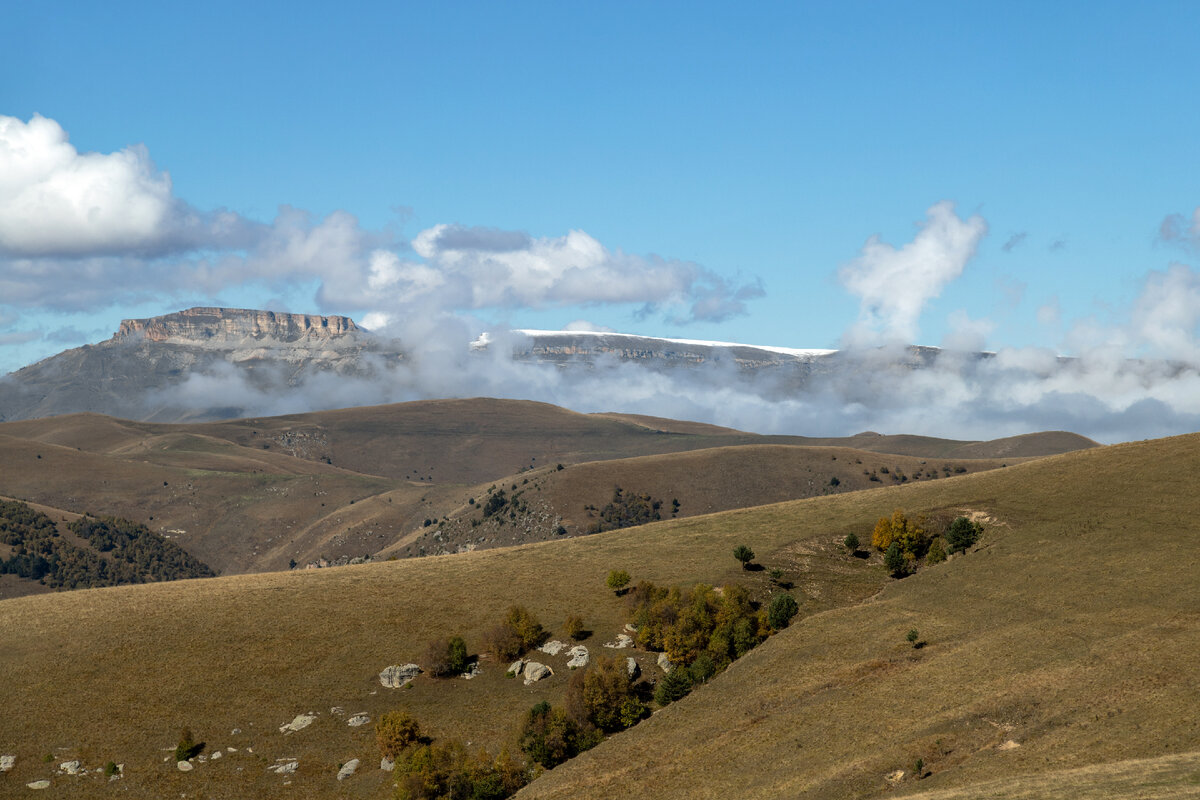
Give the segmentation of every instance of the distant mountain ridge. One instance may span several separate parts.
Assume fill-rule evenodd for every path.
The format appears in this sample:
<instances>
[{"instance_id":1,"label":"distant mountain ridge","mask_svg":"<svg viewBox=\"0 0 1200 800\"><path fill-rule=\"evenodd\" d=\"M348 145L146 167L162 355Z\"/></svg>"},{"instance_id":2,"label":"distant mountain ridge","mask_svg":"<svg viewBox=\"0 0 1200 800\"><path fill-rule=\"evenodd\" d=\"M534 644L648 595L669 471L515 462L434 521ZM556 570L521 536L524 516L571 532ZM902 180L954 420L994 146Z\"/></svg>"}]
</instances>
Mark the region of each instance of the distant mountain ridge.
<instances>
[{"instance_id":1,"label":"distant mountain ridge","mask_svg":"<svg viewBox=\"0 0 1200 800\"><path fill-rule=\"evenodd\" d=\"M106 341L67 350L0 378L0 422L90 411L129 419L165 422L229 419L262 411L247 408L221 386L234 377L265 397L286 399L289 410L319 410L331 403L318 392L303 392L301 385L317 375L362 379L366 385L406 360L405 344L359 327L350 317L284 313L250 309L196 307L156 317L123 320L115 334ZM842 382L852 395L862 371L923 369L936 362L938 348L910 347L881 354L759 346L601 332L515 330L506 341L516 362L552 365L564 370L588 370L620 364L633 364L670 375L686 373L719 389L736 380L767 399L783 399L830 381ZM400 399L384 384L369 402L389 402ZM476 353L487 350L491 343L486 334L468 348ZM214 378L200 391L192 391L189 379ZM362 403L359 393L343 391L353 405Z\"/></svg>"}]
</instances>

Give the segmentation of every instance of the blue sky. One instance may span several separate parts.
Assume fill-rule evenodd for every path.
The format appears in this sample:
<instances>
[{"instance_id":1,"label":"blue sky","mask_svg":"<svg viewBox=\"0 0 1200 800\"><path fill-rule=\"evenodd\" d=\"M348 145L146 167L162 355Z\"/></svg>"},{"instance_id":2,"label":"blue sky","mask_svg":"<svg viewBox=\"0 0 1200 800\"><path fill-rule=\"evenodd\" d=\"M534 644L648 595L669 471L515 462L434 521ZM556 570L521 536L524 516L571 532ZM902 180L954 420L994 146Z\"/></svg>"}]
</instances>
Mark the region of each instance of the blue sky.
<instances>
[{"instance_id":1,"label":"blue sky","mask_svg":"<svg viewBox=\"0 0 1200 800\"><path fill-rule=\"evenodd\" d=\"M120 319L212 303L351 315L382 324L433 310L485 326L559 328L575 322L636 333L800 347L837 347L856 336L1000 349L1039 346L1070 354L1100 341L1135 355L1189 355L1195 332L1200 236L1200 105L1194 101L1200 6L1194 3L841 3L837 4L575 3L222 3L42 3L6 8L0 51L0 114L9 118L9 140L56 148L60 195L85 181L101 211L83 221L55 195L41 216L17 170L0 175L0 372L112 333ZM1179 298L1167 332L1148 330L1162 303ZM930 274L885 275L926 258L936 264ZM933 229L933 208L948 225L945 242Z\"/></svg>"}]
</instances>

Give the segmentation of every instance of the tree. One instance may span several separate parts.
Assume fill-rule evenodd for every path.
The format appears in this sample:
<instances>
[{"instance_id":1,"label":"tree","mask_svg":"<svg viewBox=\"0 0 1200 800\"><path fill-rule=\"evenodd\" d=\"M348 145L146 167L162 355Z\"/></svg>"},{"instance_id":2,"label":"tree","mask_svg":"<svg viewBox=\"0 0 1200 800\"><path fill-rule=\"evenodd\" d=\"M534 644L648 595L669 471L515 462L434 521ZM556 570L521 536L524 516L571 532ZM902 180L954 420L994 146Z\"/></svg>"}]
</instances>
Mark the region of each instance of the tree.
<instances>
[{"instance_id":1,"label":"tree","mask_svg":"<svg viewBox=\"0 0 1200 800\"><path fill-rule=\"evenodd\" d=\"M606 582L608 586L618 595L622 594L622 590L629 584L631 578L628 572L624 570L613 570L608 574Z\"/></svg>"},{"instance_id":2,"label":"tree","mask_svg":"<svg viewBox=\"0 0 1200 800\"><path fill-rule=\"evenodd\" d=\"M927 563L931 565L945 561L948 558L940 537L934 539L929 548L927 556Z\"/></svg>"},{"instance_id":3,"label":"tree","mask_svg":"<svg viewBox=\"0 0 1200 800\"><path fill-rule=\"evenodd\" d=\"M632 689L631 680L623 662L607 656L600 656L586 672L581 686L583 708L589 721L602 731L611 732L632 726L640 717L643 710Z\"/></svg>"},{"instance_id":4,"label":"tree","mask_svg":"<svg viewBox=\"0 0 1200 800\"><path fill-rule=\"evenodd\" d=\"M661 706L665 706L685 696L691 691L692 681L688 671L680 666L675 666L659 681L654 694L655 701Z\"/></svg>"},{"instance_id":5,"label":"tree","mask_svg":"<svg viewBox=\"0 0 1200 800\"><path fill-rule=\"evenodd\" d=\"M394 760L408 747L417 742L420 736L420 728L417 720L406 712L397 710L385 713L379 719L376 725L376 738L382 757Z\"/></svg>"},{"instance_id":6,"label":"tree","mask_svg":"<svg viewBox=\"0 0 1200 800\"><path fill-rule=\"evenodd\" d=\"M441 638L430 643L425 655L426 668L433 677L445 677L461 674L466 669L468 654L464 640L459 635L449 639Z\"/></svg>"},{"instance_id":7,"label":"tree","mask_svg":"<svg viewBox=\"0 0 1200 800\"><path fill-rule=\"evenodd\" d=\"M920 637L918 630L914 628L909 631L906 636L906 640L916 648Z\"/></svg>"},{"instance_id":8,"label":"tree","mask_svg":"<svg viewBox=\"0 0 1200 800\"><path fill-rule=\"evenodd\" d=\"M799 607L797 601L788 593L778 593L773 596L768 609L768 622L773 630L781 630L787 627L791 619L798 613Z\"/></svg>"},{"instance_id":9,"label":"tree","mask_svg":"<svg viewBox=\"0 0 1200 800\"><path fill-rule=\"evenodd\" d=\"M568 615L564 623L563 630L564 634L573 640L578 641L582 635L584 630L584 624L581 616L577 615Z\"/></svg>"},{"instance_id":10,"label":"tree","mask_svg":"<svg viewBox=\"0 0 1200 800\"><path fill-rule=\"evenodd\" d=\"M952 521L945 536L950 552L963 552L977 541L980 531L980 526L972 522L964 516L959 516Z\"/></svg>"},{"instance_id":11,"label":"tree","mask_svg":"<svg viewBox=\"0 0 1200 800\"><path fill-rule=\"evenodd\" d=\"M877 521L872 533L872 538L871 542L873 547L880 551L886 551L893 541L894 535L892 528L891 521L886 517L880 517Z\"/></svg>"},{"instance_id":12,"label":"tree","mask_svg":"<svg viewBox=\"0 0 1200 800\"><path fill-rule=\"evenodd\" d=\"M884 557L884 564L894 578L904 577L905 572L905 563L904 554L898 542L893 541L888 547Z\"/></svg>"},{"instance_id":13,"label":"tree","mask_svg":"<svg viewBox=\"0 0 1200 800\"><path fill-rule=\"evenodd\" d=\"M741 544L734 548L733 553L734 557L742 563L743 569L748 569L755 556L754 551L744 544Z\"/></svg>"},{"instance_id":14,"label":"tree","mask_svg":"<svg viewBox=\"0 0 1200 800\"><path fill-rule=\"evenodd\" d=\"M858 549L860 545L860 541L852 531L844 538L843 543L849 553L854 554Z\"/></svg>"},{"instance_id":15,"label":"tree","mask_svg":"<svg viewBox=\"0 0 1200 800\"><path fill-rule=\"evenodd\" d=\"M549 769L577 755L580 751L581 738L579 728L562 709L552 708L548 702L542 701L530 709L525 718L519 738L521 750L534 762Z\"/></svg>"}]
</instances>

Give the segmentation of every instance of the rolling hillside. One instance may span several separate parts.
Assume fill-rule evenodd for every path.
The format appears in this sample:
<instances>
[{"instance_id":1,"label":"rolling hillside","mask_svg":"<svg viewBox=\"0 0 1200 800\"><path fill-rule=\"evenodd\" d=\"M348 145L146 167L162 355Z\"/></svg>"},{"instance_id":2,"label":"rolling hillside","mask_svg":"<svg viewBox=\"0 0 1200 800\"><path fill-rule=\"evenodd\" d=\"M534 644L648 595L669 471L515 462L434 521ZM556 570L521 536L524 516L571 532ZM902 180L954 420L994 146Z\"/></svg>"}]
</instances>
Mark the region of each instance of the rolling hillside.
<instances>
[{"instance_id":1,"label":"rolling hillside","mask_svg":"<svg viewBox=\"0 0 1200 800\"><path fill-rule=\"evenodd\" d=\"M0 602L1 744L17 760L0 788L49 779L58 796L93 797L106 790L103 775L60 775L57 765L75 760L94 771L110 759L126 766L118 788L125 795L387 797L393 776L379 769L370 726L348 727L348 716L405 707L435 740L456 735L476 747L512 745L521 713L542 698L559 704L570 673L560 658L545 657L557 674L531 686L503 677L503 666L485 660L475 680L417 678L407 690L385 690L376 677L384 666L417 660L434 635L460 633L475 652L484 631L510 603L525 603L556 635L566 614L581 613L594 634L586 644L598 653L624 622L622 603L603 584L608 570L621 567L655 583L743 582L761 599L771 590L764 573L745 573L729 555L734 544L749 544L764 566L783 569L801 603L801 616L711 682L637 726L533 781L522 797L874 797L933 792L935 797L993 797L1006 786L1027 796L1115 797L1131 786L1147 797L1194 797L1200 739L1200 682L1193 664L1200 642L1197 542L1200 499L1187 489L1200 438L1192 436L1083 451L976 474L675 520L600 535L498 550L307 572L263 574L28 597ZM899 581L886 578L878 564L848 557L837 543L849 532L868 533L875 519L897 507L916 512L970 512L986 519L984 537L973 551ZM183 724L224 757L178 772L169 756ZM354 757L363 761L357 774L339 783L338 766ZM280 728L309 711L312 724L290 735ZM927 644L915 650L904 638L913 627ZM267 768L294 760L296 772L282 776ZM638 653L644 672L654 677L653 654ZM918 757L929 774L919 781L910 774Z\"/></svg>"},{"instance_id":2,"label":"rolling hillside","mask_svg":"<svg viewBox=\"0 0 1200 800\"><path fill-rule=\"evenodd\" d=\"M224 575L357 558L442 552L555 538L561 522L572 536L588 529L582 506L606 503L617 484L636 492L660 492L683 503L679 516L824 493L835 476L844 490L896 480L896 473L878 475L880 483L868 483L861 465L901 467L907 477L936 468L942 476L1016 461L944 460L921 466L913 459L880 459L862 454L836 461L815 451L789 458L750 458L736 447L769 444L807 445L815 441L797 437L767 437L688 423L579 414L542 403L476 399L420 402L219 423L165 425L83 414L0 424L0 455L11 468L0 473L0 494L78 513L88 512L132 519L167 537ZM509 525L503 533L449 532L434 539L424 521L464 517L492 483L523 486L528 479L547 489L539 502L545 525ZM1023 454L1058 452L1063 434L1035 434ZM692 459L618 463L619 459L703 450L707 453ZM961 449L965 443L920 440L929 454ZM1095 445L1078 436L1067 443L1079 447ZM563 481L587 464L581 477ZM906 452L921 451L909 441Z\"/></svg>"}]
</instances>

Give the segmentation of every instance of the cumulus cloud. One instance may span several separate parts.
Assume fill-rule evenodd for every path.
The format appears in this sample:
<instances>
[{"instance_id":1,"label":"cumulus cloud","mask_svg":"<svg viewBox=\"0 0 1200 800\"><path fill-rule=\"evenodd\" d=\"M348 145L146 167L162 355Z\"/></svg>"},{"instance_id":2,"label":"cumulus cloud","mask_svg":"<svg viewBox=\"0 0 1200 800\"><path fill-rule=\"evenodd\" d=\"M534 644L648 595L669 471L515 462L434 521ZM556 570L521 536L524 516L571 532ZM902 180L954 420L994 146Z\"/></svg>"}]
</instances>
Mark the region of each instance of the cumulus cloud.
<instances>
[{"instance_id":1,"label":"cumulus cloud","mask_svg":"<svg viewBox=\"0 0 1200 800\"><path fill-rule=\"evenodd\" d=\"M174 196L169 173L157 168L143 145L130 146L114 153L79 153L57 121L36 115L28 122L0 116L0 304L73 310L150 301L204 302L240 287L256 286L279 292L311 280L321 310L386 314L631 304L676 322L719 321L746 311L746 302L764 294L758 281L734 282L694 263L610 249L580 229L561 236L536 237L517 231L441 223L419 233L410 245L388 233L364 229L353 215L340 210L318 219L304 210L286 206L267 224L224 211L201 212Z\"/></svg>"},{"instance_id":2,"label":"cumulus cloud","mask_svg":"<svg viewBox=\"0 0 1200 800\"><path fill-rule=\"evenodd\" d=\"M846 343L857 346L878 343L910 343L918 340L919 318L928 301L938 296L946 285L960 275L987 231L987 223L978 214L963 221L955 214L953 204L945 201L932 206L914 239L900 248L885 243L876 235L867 240L858 257L839 269L839 277L843 285L861 300L859 319L846 335Z\"/></svg>"},{"instance_id":3,"label":"cumulus cloud","mask_svg":"<svg viewBox=\"0 0 1200 800\"><path fill-rule=\"evenodd\" d=\"M111 154L78 153L59 123L36 114L27 124L14 117L0 116L0 252L18 256L91 256L126 253L155 254L217 244L224 247L244 245L254 238L257 226L229 212L201 214L173 196L170 175L157 169L144 146L136 145Z\"/></svg>"},{"instance_id":4,"label":"cumulus cloud","mask_svg":"<svg viewBox=\"0 0 1200 800\"><path fill-rule=\"evenodd\" d=\"M1167 243L1179 244L1194 249L1200 249L1200 207L1196 207L1192 214L1190 220L1182 214L1171 214L1164 218L1160 226L1159 233L1160 240Z\"/></svg>"}]
</instances>

